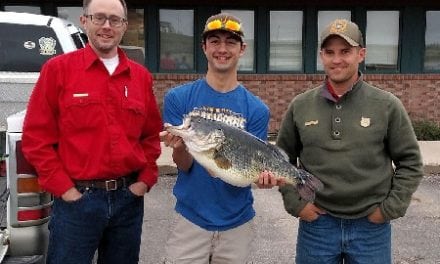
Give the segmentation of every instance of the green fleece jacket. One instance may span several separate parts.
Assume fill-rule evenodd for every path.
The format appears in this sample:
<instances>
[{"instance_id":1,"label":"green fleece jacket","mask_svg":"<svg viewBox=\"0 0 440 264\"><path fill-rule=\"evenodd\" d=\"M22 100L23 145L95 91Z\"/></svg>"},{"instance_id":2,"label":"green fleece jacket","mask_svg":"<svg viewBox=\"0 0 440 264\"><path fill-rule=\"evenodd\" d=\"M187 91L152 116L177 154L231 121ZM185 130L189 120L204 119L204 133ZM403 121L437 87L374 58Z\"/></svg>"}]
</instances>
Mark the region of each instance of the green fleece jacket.
<instances>
[{"instance_id":1,"label":"green fleece jacket","mask_svg":"<svg viewBox=\"0 0 440 264\"><path fill-rule=\"evenodd\" d=\"M334 216L347 219L352 219L366 216L379 206L386 220L395 219L404 215L414 193L423 175L420 151L410 120L404 107L399 99L392 94L370 85L362 80L362 75L353 88L337 101L331 96L325 84L299 95L293 99L283 119L276 144L287 153L291 162L295 165L299 164L322 181L325 187L316 194L315 204ZM280 188L286 210L296 217L306 204L290 184Z\"/></svg>"}]
</instances>

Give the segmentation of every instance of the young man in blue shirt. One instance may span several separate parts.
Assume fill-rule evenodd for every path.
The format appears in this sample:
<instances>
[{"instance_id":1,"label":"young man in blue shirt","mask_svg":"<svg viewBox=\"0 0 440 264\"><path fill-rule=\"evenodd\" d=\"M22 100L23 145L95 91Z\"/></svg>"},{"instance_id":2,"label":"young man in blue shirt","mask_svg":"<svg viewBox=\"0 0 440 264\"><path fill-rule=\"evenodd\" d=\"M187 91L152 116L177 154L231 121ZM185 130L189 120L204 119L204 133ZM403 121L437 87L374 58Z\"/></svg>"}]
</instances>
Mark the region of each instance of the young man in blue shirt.
<instances>
[{"instance_id":1,"label":"young man in blue shirt","mask_svg":"<svg viewBox=\"0 0 440 264\"><path fill-rule=\"evenodd\" d=\"M253 204L253 198L250 187L236 187L210 175L208 171L199 165L188 152L181 138L172 135L166 132L162 132L162 137L166 145L173 147L173 157L178 169L178 176L174 189L174 194L177 200L175 208L178 214L177 222L167 242L166 249L166 263L181 263L196 264L217 263L242 264L246 262L255 233L252 219L255 215ZM208 62L208 70L204 78L176 87L167 93L164 100L164 122L174 125L182 124L183 116L195 108L205 106L217 108L224 108L240 114L246 119L246 130L261 139L266 141L269 118L269 109L261 100L250 92L237 81L237 70L239 59L245 52L246 44L243 40L244 35L240 20L232 15L221 13L211 17L207 20L203 34L202 47ZM257 184L262 188L273 187L277 182L269 173L263 172Z\"/></svg>"}]
</instances>

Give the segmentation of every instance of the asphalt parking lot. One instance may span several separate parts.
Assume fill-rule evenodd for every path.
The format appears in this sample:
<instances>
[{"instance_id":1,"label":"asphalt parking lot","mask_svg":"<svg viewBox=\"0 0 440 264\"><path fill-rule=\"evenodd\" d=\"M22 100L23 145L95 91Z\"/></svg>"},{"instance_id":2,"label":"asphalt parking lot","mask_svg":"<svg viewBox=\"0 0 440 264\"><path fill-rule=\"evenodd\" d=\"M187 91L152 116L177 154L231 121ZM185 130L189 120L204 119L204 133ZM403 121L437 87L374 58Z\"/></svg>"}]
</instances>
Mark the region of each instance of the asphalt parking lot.
<instances>
[{"instance_id":1,"label":"asphalt parking lot","mask_svg":"<svg viewBox=\"0 0 440 264\"><path fill-rule=\"evenodd\" d=\"M440 174L432 173L425 176L420 186L414 195L410 206L405 217L393 221L393 264L440 264ZM296 236L298 220L287 214L284 210L279 192L275 188L270 190L257 189L253 190L255 201L254 205L257 213L255 220L257 225L257 236L254 242L250 260L248 264L281 264L294 263ZM162 175L158 183L145 198L145 214L141 249L140 264L160 264L164 253L164 245L175 215L173 207L175 202L172 190L175 180L175 175Z\"/></svg>"}]
</instances>

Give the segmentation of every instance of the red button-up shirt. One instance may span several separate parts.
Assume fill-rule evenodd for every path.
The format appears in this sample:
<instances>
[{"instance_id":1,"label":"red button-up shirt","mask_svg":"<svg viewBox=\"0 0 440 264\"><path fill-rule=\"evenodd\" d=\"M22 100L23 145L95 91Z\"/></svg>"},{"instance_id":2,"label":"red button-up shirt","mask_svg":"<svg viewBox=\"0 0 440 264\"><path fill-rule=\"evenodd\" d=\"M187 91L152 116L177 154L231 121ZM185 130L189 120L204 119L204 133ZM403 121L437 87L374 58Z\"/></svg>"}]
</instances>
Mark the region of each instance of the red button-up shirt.
<instances>
[{"instance_id":1,"label":"red button-up shirt","mask_svg":"<svg viewBox=\"0 0 440 264\"><path fill-rule=\"evenodd\" d=\"M162 123L152 88L152 78L150 73L142 66L128 60L125 54L119 49L119 65L111 76L91 47L87 47L49 60L43 67L30 99L23 127L22 150L28 161L36 168L40 185L56 196L60 196L74 185L73 180L114 179L135 172L139 172L138 181L142 181L151 187L157 182L158 172L156 161L160 154L160 139L158 134L162 129Z\"/></svg>"}]
</instances>

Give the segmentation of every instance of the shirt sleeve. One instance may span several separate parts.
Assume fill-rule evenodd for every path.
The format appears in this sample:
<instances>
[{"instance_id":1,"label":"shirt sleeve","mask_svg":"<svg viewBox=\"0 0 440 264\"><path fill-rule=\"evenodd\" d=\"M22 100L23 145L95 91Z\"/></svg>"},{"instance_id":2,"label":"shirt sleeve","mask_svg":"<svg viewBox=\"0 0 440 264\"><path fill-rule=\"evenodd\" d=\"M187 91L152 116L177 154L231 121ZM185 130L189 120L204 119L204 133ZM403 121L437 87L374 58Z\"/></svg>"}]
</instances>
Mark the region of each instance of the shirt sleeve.
<instances>
[{"instance_id":1,"label":"shirt sleeve","mask_svg":"<svg viewBox=\"0 0 440 264\"><path fill-rule=\"evenodd\" d=\"M294 119L294 111L293 102L291 104L286 112L281 124L276 143L276 145L286 152L288 156L291 163L296 166L297 164L297 159L299 155L299 146L301 145L299 141L299 137L296 125ZM284 206L287 212L293 216L298 217L300 211L304 208L308 201L303 200L294 186L289 184L287 184L279 188L283 200Z\"/></svg>"},{"instance_id":2,"label":"shirt sleeve","mask_svg":"<svg viewBox=\"0 0 440 264\"><path fill-rule=\"evenodd\" d=\"M396 98L392 96L390 111L388 134L387 139L385 143L395 167L395 171L390 192L385 200L381 204L381 210L385 218L389 220L404 216L410 203L412 194L415 192L423 175L423 166L419 146L409 117L402 103Z\"/></svg>"},{"instance_id":3,"label":"shirt sleeve","mask_svg":"<svg viewBox=\"0 0 440 264\"><path fill-rule=\"evenodd\" d=\"M43 66L38 80L31 95L26 114L23 126L22 145L22 150L25 157L35 168L37 172L39 184L46 190L58 197L74 186L73 183L63 168L62 162L57 154L56 149L58 143L59 131L57 117L59 112L58 103L58 98L59 76L60 72L55 62L52 59Z\"/></svg>"},{"instance_id":4,"label":"shirt sleeve","mask_svg":"<svg viewBox=\"0 0 440 264\"><path fill-rule=\"evenodd\" d=\"M247 126L246 128L248 132L261 139L262 140L266 141L267 139L268 130L270 115L268 108L266 106L258 108L257 108L250 120L247 122Z\"/></svg>"},{"instance_id":5,"label":"shirt sleeve","mask_svg":"<svg viewBox=\"0 0 440 264\"><path fill-rule=\"evenodd\" d=\"M172 125L179 125L183 122L183 118L184 112L183 114L182 108L177 96L176 95L174 90L170 90L165 96L164 98L163 109L163 118L165 123L168 123Z\"/></svg>"}]
</instances>

